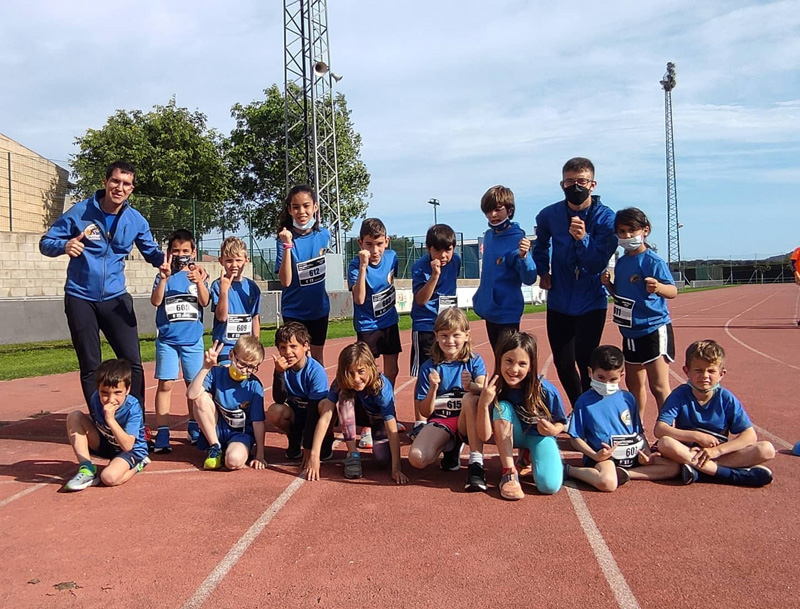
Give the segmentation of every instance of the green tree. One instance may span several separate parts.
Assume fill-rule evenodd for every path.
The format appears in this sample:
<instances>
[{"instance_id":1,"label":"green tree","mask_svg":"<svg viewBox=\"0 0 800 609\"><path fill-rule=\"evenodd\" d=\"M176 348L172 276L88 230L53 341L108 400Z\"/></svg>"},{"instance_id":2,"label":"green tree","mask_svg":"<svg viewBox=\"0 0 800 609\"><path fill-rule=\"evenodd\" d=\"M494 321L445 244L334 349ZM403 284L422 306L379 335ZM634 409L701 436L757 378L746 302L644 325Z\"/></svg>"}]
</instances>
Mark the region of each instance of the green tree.
<instances>
[{"instance_id":1,"label":"green tree","mask_svg":"<svg viewBox=\"0 0 800 609\"><path fill-rule=\"evenodd\" d=\"M177 106L174 97L164 106L155 105L151 112L117 110L101 129L88 129L85 135L75 139L81 151L72 157L71 162L77 181L76 193L84 198L101 186L107 165L117 160L130 161L137 169L136 188L130 202L148 218L156 238L162 238L177 227L195 228L198 236L214 228L232 229L237 224L226 211L225 203L232 195L230 177L223 151L224 138L217 130L207 128L207 117L202 113Z\"/></svg>"},{"instance_id":2,"label":"green tree","mask_svg":"<svg viewBox=\"0 0 800 609\"><path fill-rule=\"evenodd\" d=\"M229 138L226 153L233 179L234 197L240 208L243 220L250 213L254 233L261 237L276 235L278 217L286 192L284 117L284 95L276 84L264 91L266 99L254 101L246 105L235 104L230 111L237 123ZM355 131L344 96L338 93L334 99L341 216L344 230L350 230L355 218L363 217L367 209L370 175L360 158L361 136ZM293 150L292 154L302 159L303 150Z\"/></svg>"}]
</instances>

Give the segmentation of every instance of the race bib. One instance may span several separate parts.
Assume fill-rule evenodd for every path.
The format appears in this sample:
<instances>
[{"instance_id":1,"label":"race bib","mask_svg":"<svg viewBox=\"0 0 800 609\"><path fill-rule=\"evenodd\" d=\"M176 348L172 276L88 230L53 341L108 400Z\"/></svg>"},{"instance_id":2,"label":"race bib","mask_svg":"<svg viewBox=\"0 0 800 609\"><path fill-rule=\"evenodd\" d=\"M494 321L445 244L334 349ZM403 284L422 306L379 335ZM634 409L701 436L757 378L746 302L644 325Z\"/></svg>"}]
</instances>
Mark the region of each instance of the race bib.
<instances>
[{"instance_id":1,"label":"race bib","mask_svg":"<svg viewBox=\"0 0 800 609\"><path fill-rule=\"evenodd\" d=\"M634 300L616 295L614 296L613 313L613 322L622 327L630 328L633 324L633 316Z\"/></svg>"},{"instance_id":2,"label":"race bib","mask_svg":"<svg viewBox=\"0 0 800 609\"><path fill-rule=\"evenodd\" d=\"M229 314L226 325L225 342L235 342L239 337L252 334L252 316L248 314Z\"/></svg>"},{"instance_id":3,"label":"race bib","mask_svg":"<svg viewBox=\"0 0 800 609\"><path fill-rule=\"evenodd\" d=\"M393 284L386 289L373 295L372 300L373 311L376 318L384 315L395 307L396 299L396 291Z\"/></svg>"},{"instance_id":4,"label":"race bib","mask_svg":"<svg viewBox=\"0 0 800 609\"><path fill-rule=\"evenodd\" d=\"M449 296L441 295L439 297L439 304L437 314L449 308L458 306L458 300L456 295Z\"/></svg>"},{"instance_id":5,"label":"race bib","mask_svg":"<svg viewBox=\"0 0 800 609\"><path fill-rule=\"evenodd\" d=\"M110 428L104 424L96 423L94 424L98 430L106 439L112 446L121 451L121 448L116 438Z\"/></svg>"},{"instance_id":6,"label":"race bib","mask_svg":"<svg viewBox=\"0 0 800 609\"><path fill-rule=\"evenodd\" d=\"M244 411L238 408L234 410L225 409L217 403L217 409L220 415L232 429L245 429L246 415Z\"/></svg>"},{"instance_id":7,"label":"race bib","mask_svg":"<svg viewBox=\"0 0 800 609\"><path fill-rule=\"evenodd\" d=\"M610 439L613 446L612 458L617 465L624 468L629 468L636 464L639 451L645 448L645 439L639 434L626 434L624 435L612 435Z\"/></svg>"},{"instance_id":8,"label":"race bib","mask_svg":"<svg viewBox=\"0 0 800 609\"><path fill-rule=\"evenodd\" d=\"M324 255L304 262L298 262L296 266L299 282L301 286L312 285L324 281L326 273L326 260Z\"/></svg>"},{"instance_id":9,"label":"race bib","mask_svg":"<svg viewBox=\"0 0 800 609\"><path fill-rule=\"evenodd\" d=\"M447 418L459 415L462 407L462 399L465 393L461 388L454 388L443 394L437 396L434 402L434 414L441 417Z\"/></svg>"},{"instance_id":10,"label":"race bib","mask_svg":"<svg viewBox=\"0 0 800 609\"><path fill-rule=\"evenodd\" d=\"M164 301L165 305L165 310L168 322L189 321L198 321L200 318L200 309L197 296L190 294L182 294L166 297Z\"/></svg>"}]
</instances>

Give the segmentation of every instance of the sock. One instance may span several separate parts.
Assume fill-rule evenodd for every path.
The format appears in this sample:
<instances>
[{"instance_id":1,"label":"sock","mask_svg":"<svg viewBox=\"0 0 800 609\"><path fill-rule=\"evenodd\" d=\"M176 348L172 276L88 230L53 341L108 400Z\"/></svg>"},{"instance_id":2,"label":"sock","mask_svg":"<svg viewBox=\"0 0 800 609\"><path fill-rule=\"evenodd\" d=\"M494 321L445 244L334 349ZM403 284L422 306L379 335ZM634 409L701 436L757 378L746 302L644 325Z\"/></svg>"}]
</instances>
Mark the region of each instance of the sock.
<instances>
[{"instance_id":1,"label":"sock","mask_svg":"<svg viewBox=\"0 0 800 609\"><path fill-rule=\"evenodd\" d=\"M428 422L424 420L418 420L414 423L414 427L415 429L419 427L423 426Z\"/></svg>"},{"instance_id":2,"label":"sock","mask_svg":"<svg viewBox=\"0 0 800 609\"><path fill-rule=\"evenodd\" d=\"M698 470L701 478L705 477L706 479L711 478L727 483L734 483L734 472L732 468L730 468L718 465L716 474L712 477L702 473Z\"/></svg>"},{"instance_id":3,"label":"sock","mask_svg":"<svg viewBox=\"0 0 800 609\"><path fill-rule=\"evenodd\" d=\"M93 474L96 474L96 466L90 461L82 461L84 462L79 463L79 467L84 466L88 468Z\"/></svg>"},{"instance_id":4,"label":"sock","mask_svg":"<svg viewBox=\"0 0 800 609\"><path fill-rule=\"evenodd\" d=\"M163 425L165 426L160 426L157 428L158 430L159 431L163 429L168 431L169 430L169 426L167 425Z\"/></svg>"},{"instance_id":5,"label":"sock","mask_svg":"<svg viewBox=\"0 0 800 609\"><path fill-rule=\"evenodd\" d=\"M483 453L476 451L470 451L468 464L477 463L483 466Z\"/></svg>"}]
</instances>

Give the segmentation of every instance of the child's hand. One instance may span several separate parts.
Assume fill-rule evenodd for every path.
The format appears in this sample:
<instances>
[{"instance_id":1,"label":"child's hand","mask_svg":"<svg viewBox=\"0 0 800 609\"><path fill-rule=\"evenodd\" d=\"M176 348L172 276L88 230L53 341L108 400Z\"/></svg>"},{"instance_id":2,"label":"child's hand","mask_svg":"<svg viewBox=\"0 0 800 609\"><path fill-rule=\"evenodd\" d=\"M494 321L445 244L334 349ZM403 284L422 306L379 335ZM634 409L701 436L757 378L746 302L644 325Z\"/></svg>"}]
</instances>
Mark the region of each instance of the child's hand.
<instances>
[{"instance_id":1,"label":"child's hand","mask_svg":"<svg viewBox=\"0 0 800 609\"><path fill-rule=\"evenodd\" d=\"M113 399L107 403L103 405L103 410L105 419L107 423L115 419L115 411L119 408L120 404Z\"/></svg>"},{"instance_id":2,"label":"child's hand","mask_svg":"<svg viewBox=\"0 0 800 609\"><path fill-rule=\"evenodd\" d=\"M250 467L257 470L261 470L265 469L268 465L263 456L259 457L252 458L249 464Z\"/></svg>"},{"instance_id":3,"label":"child's hand","mask_svg":"<svg viewBox=\"0 0 800 609\"><path fill-rule=\"evenodd\" d=\"M205 352L204 356L204 360L203 367L207 369L212 368L217 365L218 361L218 357L220 353L224 347L224 343L218 341L214 341L213 345L210 349Z\"/></svg>"},{"instance_id":4,"label":"child's hand","mask_svg":"<svg viewBox=\"0 0 800 609\"><path fill-rule=\"evenodd\" d=\"M392 479L399 485L403 485L407 483L409 479L401 470L394 471L394 469L391 474Z\"/></svg>"},{"instance_id":5,"label":"child's hand","mask_svg":"<svg viewBox=\"0 0 800 609\"><path fill-rule=\"evenodd\" d=\"M79 235L67 241L65 248L65 252L69 257L74 258L82 254L85 246L82 242L85 235L82 231Z\"/></svg>"},{"instance_id":6,"label":"child's hand","mask_svg":"<svg viewBox=\"0 0 800 609\"><path fill-rule=\"evenodd\" d=\"M660 456L661 453L655 452L648 454L643 450L640 450L637 458L640 465L644 466L653 465L655 462L656 458Z\"/></svg>"},{"instance_id":7,"label":"child's hand","mask_svg":"<svg viewBox=\"0 0 800 609\"><path fill-rule=\"evenodd\" d=\"M645 278L645 283L646 291L651 294L656 294L658 289L660 285L659 281L656 278L650 277Z\"/></svg>"},{"instance_id":8,"label":"child's hand","mask_svg":"<svg viewBox=\"0 0 800 609\"><path fill-rule=\"evenodd\" d=\"M527 254L530 249L530 240L524 237L520 240L519 247L519 254L521 258L525 258Z\"/></svg>"},{"instance_id":9,"label":"child's hand","mask_svg":"<svg viewBox=\"0 0 800 609\"><path fill-rule=\"evenodd\" d=\"M203 267L194 263L190 263L189 267L188 276L189 281L198 285L206 279L207 273Z\"/></svg>"},{"instance_id":10,"label":"child's hand","mask_svg":"<svg viewBox=\"0 0 800 609\"><path fill-rule=\"evenodd\" d=\"M319 480L320 464L320 457L312 452L309 456L306 471L306 480L311 481Z\"/></svg>"},{"instance_id":11,"label":"child's hand","mask_svg":"<svg viewBox=\"0 0 800 609\"><path fill-rule=\"evenodd\" d=\"M717 446L719 443L718 439L713 435L701 432L697 431L699 432L694 432L694 443L699 444L701 447L706 448Z\"/></svg>"},{"instance_id":12,"label":"child's hand","mask_svg":"<svg viewBox=\"0 0 800 609\"><path fill-rule=\"evenodd\" d=\"M360 268L366 268L369 262L371 256L369 251L365 250L360 250L358 253L359 262Z\"/></svg>"},{"instance_id":13,"label":"child's hand","mask_svg":"<svg viewBox=\"0 0 800 609\"><path fill-rule=\"evenodd\" d=\"M441 378L439 374L435 369L431 369L428 376L429 383L432 389L434 386L438 387L441 382Z\"/></svg>"},{"instance_id":14,"label":"child's hand","mask_svg":"<svg viewBox=\"0 0 800 609\"><path fill-rule=\"evenodd\" d=\"M441 274L441 261L437 259L432 259L430 265L431 263L431 273L432 277L439 277Z\"/></svg>"},{"instance_id":15,"label":"child's hand","mask_svg":"<svg viewBox=\"0 0 800 609\"><path fill-rule=\"evenodd\" d=\"M485 383L483 388L482 388L479 401L485 406L494 402L496 397L497 389L496 385L499 377L495 374L489 381Z\"/></svg>"},{"instance_id":16,"label":"child's hand","mask_svg":"<svg viewBox=\"0 0 800 609\"><path fill-rule=\"evenodd\" d=\"M600 278L602 285L607 286L605 287L610 287L612 286L612 282L610 273L607 269L601 273Z\"/></svg>"},{"instance_id":17,"label":"child's hand","mask_svg":"<svg viewBox=\"0 0 800 609\"><path fill-rule=\"evenodd\" d=\"M463 370L461 374L461 379L462 389L467 392L469 392L471 387L470 387L473 379L471 373L467 370Z\"/></svg>"},{"instance_id":18,"label":"child's hand","mask_svg":"<svg viewBox=\"0 0 800 609\"><path fill-rule=\"evenodd\" d=\"M537 429L540 435L545 436L554 436L560 434L560 429L552 422L546 419L547 418L539 417L537 424Z\"/></svg>"},{"instance_id":19,"label":"child's hand","mask_svg":"<svg viewBox=\"0 0 800 609\"><path fill-rule=\"evenodd\" d=\"M716 445L712 447L704 447L706 448L693 447L690 451L692 455L691 460L697 467L702 467L710 460L712 461L719 457L719 449Z\"/></svg>"},{"instance_id":20,"label":"child's hand","mask_svg":"<svg viewBox=\"0 0 800 609\"><path fill-rule=\"evenodd\" d=\"M159 266L159 276L162 281L167 279L171 276L171 272L172 254L170 253L166 257L164 262Z\"/></svg>"},{"instance_id":21,"label":"child's hand","mask_svg":"<svg viewBox=\"0 0 800 609\"><path fill-rule=\"evenodd\" d=\"M234 273L229 275L223 267L219 279L220 291L228 292L235 277Z\"/></svg>"},{"instance_id":22,"label":"child's hand","mask_svg":"<svg viewBox=\"0 0 800 609\"><path fill-rule=\"evenodd\" d=\"M612 455L613 451L613 447L605 443L602 443L602 448L596 452L594 459L596 461L604 461L610 459Z\"/></svg>"},{"instance_id":23,"label":"child's hand","mask_svg":"<svg viewBox=\"0 0 800 609\"><path fill-rule=\"evenodd\" d=\"M286 371L289 367L289 366L286 360L283 356L277 356L273 355L272 357L274 362L275 371L282 373Z\"/></svg>"},{"instance_id":24,"label":"child's hand","mask_svg":"<svg viewBox=\"0 0 800 609\"><path fill-rule=\"evenodd\" d=\"M287 228L283 228L278 234L278 238L282 244L292 244L293 238L291 231Z\"/></svg>"},{"instance_id":25,"label":"child's hand","mask_svg":"<svg viewBox=\"0 0 800 609\"><path fill-rule=\"evenodd\" d=\"M569 232L575 240L582 240L586 235L585 224L583 220L576 216L573 216L570 222Z\"/></svg>"}]
</instances>

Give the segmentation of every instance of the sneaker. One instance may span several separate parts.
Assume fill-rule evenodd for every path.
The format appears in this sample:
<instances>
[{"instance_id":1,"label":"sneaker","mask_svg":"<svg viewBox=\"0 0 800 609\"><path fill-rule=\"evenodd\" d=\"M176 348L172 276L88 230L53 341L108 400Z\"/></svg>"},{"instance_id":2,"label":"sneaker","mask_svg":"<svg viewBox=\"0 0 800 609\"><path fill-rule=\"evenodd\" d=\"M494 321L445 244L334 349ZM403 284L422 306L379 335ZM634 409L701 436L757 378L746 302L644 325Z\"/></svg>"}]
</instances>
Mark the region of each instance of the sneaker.
<instances>
[{"instance_id":1,"label":"sneaker","mask_svg":"<svg viewBox=\"0 0 800 609\"><path fill-rule=\"evenodd\" d=\"M519 482L518 472L513 471L502 476L500 484L500 492L503 499L514 501L524 498L524 493Z\"/></svg>"},{"instance_id":2,"label":"sneaker","mask_svg":"<svg viewBox=\"0 0 800 609\"><path fill-rule=\"evenodd\" d=\"M570 477L570 470L571 466L569 464L565 463L563 465L563 480L565 481L569 479Z\"/></svg>"},{"instance_id":3,"label":"sneaker","mask_svg":"<svg viewBox=\"0 0 800 609\"><path fill-rule=\"evenodd\" d=\"M321 447L321 451L320 462L329 461L333 458L333 450L334 436L331 434L326 436L323 440Z\"/></svg>"},{"instance_id":4,"label":"sneaker","mask_svg":"<svg viewBox=\"0 0 800 609\"><path fill-rule=\"evenodd\" d=\"M397 429L398 433L405 433L406 431L406 426L402 423L398 421L397 422Z\"/></svg>"},{"instance_id":5,"label":"sneaker","mask_svg":"<svg viewBox=\"0 0 800 609\"><path fill-rule=\"evenodd\" d=\"M153 453L159 454L169 454L172 450L170 443L170 433L168 427L159 427L156 435Z\"/></svg>"},{"instance_id":6,"label":"sneaker","mask_svg":"<svg viewBox=\"0 0 800 609\"><path fill-rule=\"evenodd\" d=\"M462 442L457 442L455 446L451 450L444 452L440 464L441 469L445 471L460 471L460 455L463 444Z\"/></svg>"},{"instance_id":7,"label":"sneaker","mask_svg":"<svg viewBox=\"0 0 800 609\"><path fill-rule=\"evenodd\" d=\"M487 490L484 467L481 463L474 462L468 465L468 475L467 482L464 489L470 492L483 491Z\"/></svg>"},{"instance_id":8,"label":"sneaker","mask_svg":"<svg viewBox=\"0 0 800 609\"><path fill-rule=\"evenodd\" d=\"M216 470L222 468L223 456L221 446L217 443L208 448L207 456L204 462L204 469L209 470Z\"/></svg>"},{"instance_id":9,"label":"sneaker","mask_svg":"<svg viewBox=\"0 0 800 609\"><path fill-rule=\"evenodd\" d=\"M681 480L684 485L688 485L693 483L697 481L699 477L698 471L693 467L687 464L681 464L680 471L680 476Z\"/></svg>"},{"instance_id":10,"label":"sneaker","mask_svg":"<svg viewBox=\"0 0 800 609\"><path fill-rule=\"evenodd\" d=\"M618 487L622 486L626 484L631 480L629 472L625 469L620 467L616 467L617 483Z\"/></svg>"},{"instance_id":11,"label":"sneaker","mask_svg":"<svg viewBox=\"0 0 800 609\"><path fill-rule=\"evenodd\" d=\"M361 456L359 452L352 452L346 457L344 464L344 474L347 479L357 479L362 477L362 467Z\"/></svg>"},{"instance_id":12,"label":"sneaker","mask_svg":"<svg viewBox=\"0 0 800 609\"><path fill-rule=\"evenodd\" d=\"M762 487L768 485L773 481L773 474L770 469L762 465L759 465L748 468L732 468L734 475L734 483L739 486L754 487Z\"/></svg>"},{"instance_id":13,"label":"sneaker","mask_svg":"<svg viewBox=\"0 0 800 609\"><path fill-rule=\"evenodd\" d=\"M135 469L136 469L138 473L142 472L147 465L151 463L151 460L147 455L143 460L136 464Z\"/></svg>"},{"instance_id":14,"label":"sneaker","mask_svg":"<svg viewBox=\"0 0 800 609\"><path fill-rule=\"evenodd\" d=\"M301 443L302 443L302 434L295 434L293 433L288 436L289 440L288 447L284 454L285 458L289 460L296 460L301 458L303 454Z\"/></svg>"},{"instance_id":15,"label":"sneaker","mask_svg":"<svg viewBox=\"0 0 800 609\"><path fill-rule=\"evenodd\" d=\"M91 486L97 485L100 482L96 472L91 470L93 469L86 465L81 465L78 470L75 476L66 483L64 488L68 491L79 491Z\"/></svg>"},{"instance_id":16,"label":"sneaker","mask_svg":"<svg viewBox=\"0 0 800 609\"><path fill-rule=\"evenodd\" d=\"M407 433L407 437L412 440L418 435L425 425L425 423L415 423L412 430Z\"/></svg>"},{"instance_id":17,"label":"sneaker","mask_svg":"<svg viewBox=\"0 0 800 609\"><path fill-rule=\"evenodd\" d=\"M200 435L200 431L199 426L196 420L191 420L191 418L188 422L187 429L188 438L191 445L195 445L198 440Z\"/></svg>"},{"instance_id":18,"label":"sneaker","mask_svg":"<svg viewBox=\"0 0 800 609\"><path fill-rule=\"evenodd\" d=\"M371 430L370 428L364 428L362 431L361 437L358 444L358 448L367 449L371 449L373 446L373 442Z\"/></svg>"},{"instance_id":19,"label":"sneaker","mask_svg":"<svg viewBox=\"0 0 800 609\"><path fill-rule=\"evenodd\" d=\"M521 478L533 475L533 471L531 459L530 450L526 448L519 451L518 458L515 465Z\"/></svg>"}]
</instances>

